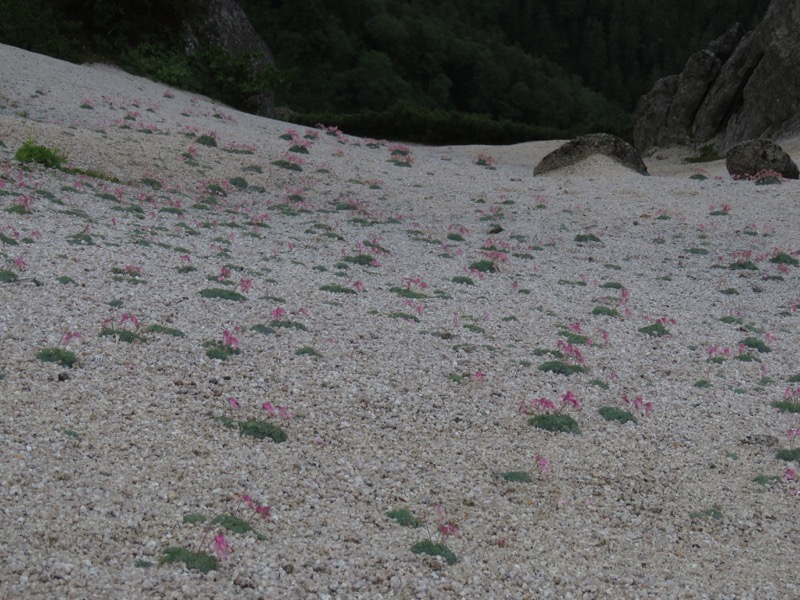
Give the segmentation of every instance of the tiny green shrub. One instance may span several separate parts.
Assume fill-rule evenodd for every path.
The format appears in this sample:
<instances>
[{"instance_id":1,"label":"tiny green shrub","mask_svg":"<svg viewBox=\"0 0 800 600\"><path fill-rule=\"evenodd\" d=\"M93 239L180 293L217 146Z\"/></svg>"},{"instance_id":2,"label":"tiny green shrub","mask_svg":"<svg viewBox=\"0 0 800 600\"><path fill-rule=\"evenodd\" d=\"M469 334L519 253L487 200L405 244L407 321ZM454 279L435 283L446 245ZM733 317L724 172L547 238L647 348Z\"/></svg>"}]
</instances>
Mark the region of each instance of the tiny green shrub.
<instances>
[{"instance_id":1,"label":"tiny green shrub","mask_svg":"<svg viewBox=\"0 0 800 600\"><path fill-rule=\"evenodd\" d=\"M498 476L506 481L514 483L528 483L532 481L531 477L527 471L508 471L504 472L498 473Z\"/></svg>"},{"instance_id":2,"label":"tiny green shrub","mask_svg":"<svg viewBox=\"0 0 800 600\"><path fill-rule=\"evenodd\" d=\"M215 138L206 134L204 134L199 136L195 139L196 143L206 146L211 147L217 147L217 142Z\"/></svg>"},{"instance_id":3,"label":"tiny green shrub","mask_svg":"<svg viewBox=\"0 0 800 600\"><path fill-rule=\"evenodd\" d=\"M200 291L199 294L204 298L213 299L217 298L222 299L236 301L245 301L247 298L241 294L232 290L228 290L217 288L207 288Z\"/></svg>"},{"instance_id":4,"label":"tiny green shrub","mask_svg":"<svg viewBox=\"0 0 800 600\"><path fill-rule=\"evenodd\" d=\"M147 341L147 338L133 331L117 328L105 327L101 329L99 336L109 337L116 336L120 342L121 341L128 343L135 343L133 342L143 343Z\"/></svg>"},{"instance_id":5,"label":"tiny green shrub","mask_svg":"<svg viewBox=\"0 0 800 600\"><path fill-rule=\"evenodd\" d=\"M474 285L474 281L469 277L463 276L456 276L452 278L452 282L457 284L466 285Z\"/></svg>"},{"instance_id":6,"label":"tiny green shrub","mask_svg":"<svg viewBox=\"0 0 800 600\"><path fill-rule=\"evenodd\" d=\"M424 299L429 298L427 294L413 290L409 288L405 288L396 286L392 286L389 291L394 293L404 298L413 299Z\"/></svg>"},{"instance_id":7,"label":"tiny green shrub","mask_svg":"<svg viewBox=\"0 0 800 600\"><path fill-rule=\"evenodd\" d=\"M266 335L271 335L275 334L275 329L271 327L261 324L257 324L253 326L252 325L251 330Z\"/></svg>"},{"instance_id":8,"label":"tiny green shrub","mask_svg":"<svg viewBox=\"0 0 800 600\"><path fill-rule=\"evenodd\" d=\"M203 573L207 573L213 570L217 570L218 565L217 560L214 556L201 552L196 552L180 547L169 547L163 550L163 555L158 564L168 564L180 562L184 563L187 569L199 571Z\"/></svg>"},{"instance_id":9,"label":"tiny green shrub","mask_svg":"<svg viewBox=\"0 0 800 600\"><path fill-rule=\"evenodd\" d=\"M300 355L298 356L305 355L315 357L320 357L324 356L321 353L311 346L304 346L295 351L295 355Z\"/></svg>"},{"instance_id":10,"label":"tiny green shrub","mask_svg":"<svg viewBox=\"0 0 800 600\"><path fill-rule=\"evenodd\" d=\"M778 264L782 264L792 266L800 266L800 260L785 252L779 252L770 259L770 263Z\"/></svg>"},{"instance_id":11,"label":"tiny green shrub","mask_svg":"<svg viewBox=\"0 0 800 600\"><path fill-rule=\"evenodd\" d=\"M594 307L591 314L594 315L598 315L614 317L618 317L620 315L616 309L601 305L599 305Z\"/></svg>"},{"instance_id":12,"label":"tiny green shrub","mask_svg":"<svg viewBox=\"0 0 800 600\"><path fill-rule=\"evenodd\" d=\"M255 536L260 540L267 539L263 535L257 532L250 523L236 516L223 514L217 517L213 520L213 524L217 524L234 533L242 534L250 532L254 532Z\"/></svg>"},{"instance_id":13,"label":"tiny green shrub","mask_svg":"<svg viewBox=\"0 0 800 600\"><path fill-rule=\"evenodd\" d=\"M653 324L638 329L639 332L652 337L659 337L669 335L669 331L667 329L663 324L659 323L653 323Z\"/></svg>"},{"instance_id":14,"label":"tiny green shrub","mask_svg":"<svg viewBox=\"0 0 800 600\"><path fill-rule=\"evenodd\" d=\"M18 277L16 273L10 270L5 269L0 271L0 283L11 283L17 281Z\"/></svg>"},{"instance_id":15,"label":"tiny green shrub","mask_svg":"<svg viewBox=\"0 0 800 600\"><path fill-rule=\"evenodd\" d=\"M358 293L354 289L336 284L327 284L320 287L319 290L331 293L350 294L354 294Z\"/></svg>"},{"instance_id":16,"label":"tiny green shrub","mask_svg":"<svg viewBox=\"0 0 800 600\"><path fill-rule=\"evenodd\" d=\"M704 380L699 380L695 382L694 387L699 388L708 388L712 387L712 385L710 381L703 379Z\"/></svg>"},{"instance_id":17,"label":"tiny green shrub","mask_svg":"<svg viewBox=\"0 0 800 600\"><path fill-rule=\"evenodd\" d=\"M418 528L422 526L423 522L417 518L407 509L399 509L386 512L386 516L395 520L400 525L405 527Z\"/></svg>"},{"instance_id":18,"label":"tiny green shrub","mask_svg":"<svg viewBox=\"0 0 800 600\"><path fill-rule=\"evenodd\" d=\"M185 337L185 334L181 330L174 328L166 327L156 324L154 324L147 327L145 331L149 333L155 333L168 335L176 337Z\"/></svg>"},{"instance_id":19,"label":"tiny green shrub","mask_svg":"<svg viewBox=\"0 0 800 600\"><path fill-rule=\"evenodd\" d=\"M760 353L768 353L773 350L761 340L755 337L748 336L744 340L740 341L743 346L756 350Z\"/></svg>"},{"instance_id":20,"label":"tiny green shrub","mask_svg":"<svg viewBox=\"0 0 800 600\"><path fill-rule=\"evenodd\" d=\"M593 234L577 234L574 239L574 241L579 243L596 242L601 242L600 238L599 238Z\"/></svg>"},{"instance_id":21,"label":"tiny green shrub","mask_svg":"<svg viewBox=\"0 0 800 600\"><path fill-rule=\"evenodd\" d=\"M553 432L561 432L578 434L582 433L576 421L569 415L558 413L545 413L530 417L528 423L537 428Z\"/></svg>"},{"instance_id":22,"label":"tiny green shrub","mask_svg":"<svg viewBox=\"0 0 800 600\"><path fill-rule=\"evenodd\" d=\"M229 345L225 345L221 343L209 341L204 343L204 345L207 349L206 354L209 359L217 359L226 362L230 355L238 355L242 351L238 348L233 348Z\"/></svg>"},{"instance_id":23,"label":"tiny green shrub","mask_svg":"<svg viewBox=\"0 0 800 600\"><path fill-rule=\"evenodd\" d=\"M36 354L36 358L43 362L53 362L66 367L72 368L78 360L74 352L61 348L52 347L43 349Z\"/></svg>"},{"instance_id":24,"label":"tiny green shrub","mask_svg":"<svg viewBox=\"0 0 800 600\"><path fill-rule=\"evenodd\" d=\"M634 423L638 422L637 418L630 412L620 408L611 406L604 406L598 409L598 413L606 420L619 422L620 424L624 424L630 421Z\"/></svg>"},{"instance_id":25,"label":"tiny green shrub","mask_svg":"<svg viewBox=\"0 0 800 600\"><path fill-rule=\"evenodd\" d=\"M257 420L247 420L238 422L239 429L241 434L260 439L270 438L277 443L285 442L288 438L286 432L279 427L268 422Z\"/></svg>"},{"instance_id":26,"label":"tiny green shrub","mask_svg":"<svg viewBox=\"0 0 800 600\"><path fill-rule=\"evenodd\" d=\"M484 260L477 261L470 264L469 267L470 271L476 271L484 273L492 273L497 272L497 268L493 260L484 259Z\"/></svg>"},{"instance_id":27,"label":"tiny green shrub","mask_svg":"<svg viewBox=\"0 0 800 600\"><path fill-rule=\"evenodd\" d=\"M410 550L416 554L427 554L433 556L440 556L450 565L457 563L458 559L454 553L442 543L435 543L430 540L424 540L413 545Z\"/></svg>"},{"instance_id":28,"label":"tiny green shrub","mask_svg":"<svg viewBox=\"0 0 800 600\"><path fill-rule=\"evenodd\" d=\"M546 372L552 372L567 376L577 373L585 373L588 369L580 365L572 365L559 360L547 361L538 366L538 370Z\"/></svg>"},{"instance_id":29,"label":"tiny green shrub","mask_svg":"<svg viewBox=\"0 0 800 600\"><path fill-rule=\"evenodd\" d=\"M35 162L49 168L59 168L66 160L66 156L58 149L54 150L44 146L35 144L34 140L28 140L19 148L15 154L15 158L20 162L25 163Z\"/></svg>"}]
</instances>

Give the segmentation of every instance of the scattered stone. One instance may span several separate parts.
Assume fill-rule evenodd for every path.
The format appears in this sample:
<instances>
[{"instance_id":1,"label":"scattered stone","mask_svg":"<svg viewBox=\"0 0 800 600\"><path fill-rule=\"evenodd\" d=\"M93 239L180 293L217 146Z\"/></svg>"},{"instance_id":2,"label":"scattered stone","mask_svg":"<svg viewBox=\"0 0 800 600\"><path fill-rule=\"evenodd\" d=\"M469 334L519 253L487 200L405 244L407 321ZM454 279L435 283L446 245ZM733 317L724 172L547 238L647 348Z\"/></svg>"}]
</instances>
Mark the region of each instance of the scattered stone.
<instances>
[{"instance_id":1,"label":"scattered stone","mask_svg":"<svg viewBox=\"0 0 800 600\"><path fill-rule=\"evenodd\" d=\"M564 144L544 157L534 169L534 176L561 169L576 164L592 155L599 154L610 157L616 162L643 175L648 175L647 168L635 148L620 138L610 134L598 133L578 137Z\"/></svg>"},{"instance_id":2,"label":"scattered stone","mask_svg":"<svg viewBox=\"0 0 800 600\"><path fill-rule=\"evenodd\" d=\"M764 170L771 170L779 173L785 178L798 179L800 172L797 166L788 154L778 145L770 140L762 139L757 139L740 143L730 149L726 157L726 167L730 175L736 178L744 178L751 177Z\"/></svg>"}]
</instances>

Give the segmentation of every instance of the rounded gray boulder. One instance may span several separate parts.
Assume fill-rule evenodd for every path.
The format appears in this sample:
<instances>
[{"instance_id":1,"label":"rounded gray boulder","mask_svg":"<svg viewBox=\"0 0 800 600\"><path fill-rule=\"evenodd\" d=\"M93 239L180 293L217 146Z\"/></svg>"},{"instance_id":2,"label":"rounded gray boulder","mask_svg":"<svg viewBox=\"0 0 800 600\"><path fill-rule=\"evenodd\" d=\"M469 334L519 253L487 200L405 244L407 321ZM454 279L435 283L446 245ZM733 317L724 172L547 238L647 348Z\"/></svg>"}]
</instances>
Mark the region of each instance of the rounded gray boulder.
<instances>
[{"instance_id":1,"label":"rounded gray boulder","mask_svg":"<svg viewBox=\"0 0 800 600\"><path fill-rule=\"evenodd\" d=\"M731 148L726 155L726 167L730 175L735 178L746 178L751 177L764 170L770 170L778 172L785 178L796 179L800 178L800 172L797 166L788 154L778 145L770 140L762 139L755 139L739 143Z\"/></svg>"},{"instance_id":2,"label":"rounded gray boulder","mask_svg":"<svg viewBox=\"0 0 800 600\"><path fill-rule=\"evenodd\" d=\"M534 176L557 170L577 163L594 154L601 154L609 157L618 163L643 175L648 175L647 168L635 148L620 138L610 134L598 133L578 137L564 144L544 157L533 170Z\"/></svg>"}]
</instances>

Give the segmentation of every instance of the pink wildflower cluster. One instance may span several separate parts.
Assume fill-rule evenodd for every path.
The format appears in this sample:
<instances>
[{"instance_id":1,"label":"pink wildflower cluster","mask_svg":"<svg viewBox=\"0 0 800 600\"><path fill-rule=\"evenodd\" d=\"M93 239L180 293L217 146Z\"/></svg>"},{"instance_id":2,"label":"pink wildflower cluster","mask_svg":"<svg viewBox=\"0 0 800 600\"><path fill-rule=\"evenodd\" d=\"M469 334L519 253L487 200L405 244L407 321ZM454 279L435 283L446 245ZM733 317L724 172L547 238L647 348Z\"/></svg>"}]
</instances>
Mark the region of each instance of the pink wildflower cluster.
<instances>
[{"instance_id":1,"label":"pink wildflower cluster","mask_svg":"<svg viewBox=\"0 0 800 600\"><path fill-rule=\"evenodd\" d=\"M574 361L577 365L585 366L585 360L581 352L575 345L567 343L566 341L559 339L557 343L558 348L562 353L565 359L569 361ZM591 340L587 340L587 345L591 345Z\"/></svg>"},{"instance_id":2,"label":"pink wildflower cluster","mask_svg":"<svg viewBox=\"0 0 800 600\"><path fill-rule=\"evenodd\" d=\"M224 329L223 334L223 340L222 345L231 350L237 350L239 345L239 341L237 337L234 336L234 332L238 335L241 330L237 325L232 333L229 329Z\"/></svg>"},{"instance_id":3,"label":"pink wildflower cluster","mask_svg":"<svg viewBox=\"0 0 800 600\"><path fill-rule=\"evenodd\" d=\"M646 416L652 413L653 407L652 402L645 402L642 396L638 396L632 400L625 394L623 394L622 399L625 405L631 407L641 415Z\"/></svg>"},{"instance_id":4,"label":"pink wildflower cluster","mask_svg":"<svg viewBox=\"0 0 800 600\"><path fill-rule=\"evenodd\" d=\"M535 414L558 413L562 412L565 408L570 407L578 411L582 410L582 404L578 397L569 389L561 397L560 407L555 404L556 403L546 397L537 398L526 401L522 399L518 406L518 412L525 414Z\"/></svg>"},{"instance_id":5,"label":"pink wildflower cluster","mask_svg":"<svg viewBox=\"0 0 800 600\"><path fill-rule=\"evenodd\" d=\"M483 166L489 168L494 168L496 161L493 157L489 155L484 153L479 153L472 163L478 166Z\"/></svg>"},{"instance_id":6,"label":"pink wildflower cluster","mask_svg":"<svg viewBox=\"0 0 800 600\"><path fill-rule=\"evenodd\" d=\"M439 534L439 543L444 544L450 536L461 537L460 534L459 525L453 520L448 519L445 508L442 504L438 504L435 508L437 516L437 530Z\"/></svg>"}]
</instances>

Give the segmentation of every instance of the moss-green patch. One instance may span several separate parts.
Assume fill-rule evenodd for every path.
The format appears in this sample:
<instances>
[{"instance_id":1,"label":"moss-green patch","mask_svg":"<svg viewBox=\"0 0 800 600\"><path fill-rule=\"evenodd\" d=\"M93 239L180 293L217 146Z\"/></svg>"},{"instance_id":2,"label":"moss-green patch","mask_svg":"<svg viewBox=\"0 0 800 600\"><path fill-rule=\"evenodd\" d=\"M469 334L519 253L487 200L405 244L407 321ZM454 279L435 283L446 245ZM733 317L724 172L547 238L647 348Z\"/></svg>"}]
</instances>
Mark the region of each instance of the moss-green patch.
<instances>
[{"instance_id":1,"label":"moss-green patch","mask_svg":"<svg viewBox=\"0 0 800 600\"><path fill-rule=\"evenodd\" d=\"M387 316L391 318L401 319L418 323L419 319L415 316L411 314L403 312L390 312Z\"/></svg>"},{"instance_id":2,"label":"moss-green patch","mask_svg":"<svg viewBox=\"0 0 800 600\"><path fill-rule=\"evenodd\" d=\"M758 338L750 336L748 336L740 342L745 347L757 350L760 353L768 353L773 350L764 342Z\"/></svg>"},{"instance_id":3,"label":"moss-green patch","mask_svg":"<svg viewBox=\"0 0 800 600\"><path fill-rule=\"evenodd\" d=\"M11 283L17 281L18 277L16 273L12 271L7 269L2 269L4 270L0 270L0 283Z\"/></svg>"},{"instance_id":4,"label":"moss-green patch","mask_svg":"<svg viewBox=\"0 0 800 600\"><path fill-rule=\"evenodd\" d=\"M752 480L762 486L767 486L772 485L780 481L780 477L776 476L758 475Z\"/></svg>"},{"instance_id":5,"label":"moss-green patch","mask_svg":"<svg viewBox=\"0 0 800 600\"><path fill-rule=\"evenodd\" d=\"M606 420L611 421L615 421L621 424L629 422L637 423L638 421L636 417L629 411L613 406L604 406L598 409L598 413Z\"/></svg>"},{"instance_id":6,"label":"moss-green patch","mask_svg":"<svg viewBox=\"0 0 800 600\"><path fill-rule=\"evenodd\" d=\"M322 291L331 293L346 294L357 294L356 290L352 289L352 288L336 284L326 284L318 288Z\"/></svg>"},{"instance_id":7,"label":"moss-green patch","mask_svg":"<svg viewBox=\"0 0 800 600\"><path fill-rule=\"evenodd\" d=\"M548 361L541 364L537 367L539 371L551 372L567 376L577 373L585 373L588 369L580 365L576 365L568 364L560 360L553 361Z\"/></svg>"},{"instance_id":8,"label":"moss-green patch","mask_svg":"<svg viewBox=\"0 0 800 600\"><path fill-rule=\"evenodd\" d=\"M373 262L375 260L373 256L368 254L360 254L352 256L346 256L342 258L342 261L347 263L354 264L362 266L370 266Z\"/></svg>"},{"instance_id":9,"label":"moss-green patch","mask_svg":"<svg viewBox=\"0 0 800 600\"><path fill-rule=\"evenodd\" d=\"M694 387L699 388L708 388L712 387L712 383L708 380L702 379L694 383Z\"/></svg>"},{"instance_id":10,"label":"moss-green patch","mask_svg":"<svg viewBox=\"0 0 800 600\"><path fill-rule=\"evenodd\" d=\"M600 288L607 289L616 289L620 290L625 288L624 287L621 283L613 281L608 281L599 286Z\"/></svg>"},{"instance_id":11,"label":"moss-green patch","mask_svg":"<svg viewBox=\"0 0 800 600\"><path fill-rule=\"evenodd\" d=\"M68 239L68 243L78 245L96 245L93 239L90 234L84 233L76 233L66 239Z\"/></svg>"},{"instance_id":12,"label":"moss-green patch","mask_svg":"<svg viewBox=\"0 0 800 600\"><path fill-rule=\"evenodd\" d=\"M532 481L531 477L527 471L509 471L505 472L501 472L496 475L506 481L516 483L528 483Z\"/></svg>"},{"instance_id":13,"label":"moss-green patch","mask_svg":"<svg viewBox=\"0 0 800 600\"><path fill-rule=\"evenodd\" d=\"M397 509L386 512L386 516L394 520L400 525L405 527L418 528L422 526L423 522L412 514L413 513L407 509Z\"/></svg>"},{"instance_id":14,"label":"moss-green patch","mask_svg":"<svg viewBox=\"0 0 800 600\"><path fill-rule=\"evenodd\" d=\"M684 250L689 254L697 255L701 255L703 256L708 254L709 252L708 250L703 248L694 247Z\"/></svg>"},{"instance_id":15,"label":"moss-green patch","mask_svg":"<svg viewBox=\"0 0 800 600\"><path fill-rule=\"evenodd\" d=\"M592 380L588 382L589 385L593 385L601 388L605 390L609 390L609 385L605 382L601 380L597 379Z\"/></svg>"},{"instance_id":16,"label":"moss-green patch","mask_svg":"<svg viewBox=\"0 0 800 600\"><path fill-rule=\"evenodd\" d=\"M557 283L560 285L567 285L583 287L587 285L586 282L581 280L575 281L563 279L559 279Z\"/></svg>"},{"instance_id":17,"label":"moss-green patch","mask_svg":"<svg viewBox=\"0 0 800 600\"><path fill-rule=\"evenodd\" d=\"M197 513L188 513L183 516L183 523L188 524L200 524L204 523L207 519L204 515Z\"/></svg>"},{"instance_id":18,"label":"moss-green patch","mask_svg":"<svg viewBox=\"0 0 800 600\"><path fill-rule=\"evenodd\" d=\"M256 531L249 522L236 516L227 514L221 514L213 520L213 523L221 526L229 531L239 534L244 534L252 531L255 534L256 538L263 541L267 538Z\"/></svg>"},{"instance_id":19,"label":"moss-green patch","mask_svg":"<svg viewBox=\"0 0 800 600\"><path fill-rule=\"evenodd\" d=\"M405 288L396 286L392 286L389 291L394 293L404 298L413 299L424 299L429 298L427 294L413 290L409 288Z\"/></svg>"},{"instance_id":20,"label":"moss-green patch","mask_svg":"<svg viewBox=\"0 0 800 600\"><path fill-rule=\"evenodd\" d=\"M303 324L295 321L287 320L276 320L271 320L270 326L274 328L283 328L296 329L302 331L306 331L309 329Z\"/></svg>"},{"instance_id":21,"label":"moss-green patch","mask_svg":"<svg viewBox=\"0 0 800 600\"><path fill-rule=\"evenodd\" d=\"M639 332L652 337L660 337L664 336L669 335L669 331L663 324L659 323L653 323L653 324L638 329Z\"/></svg>"},{"instance_id":22,"label":"moss-green patch","mask_svg":"<svg viewBox=\"0 0 800 600\"><path fill-rule=\"evenodd\" d=\"M591 314L593 315L600 316L618 317L619 315L618 311L613 308L601 305L599 305L594 307Z\"/></svg>"},{"instance_id":23,"label":"moss-green patch","mask_svg":"<svg viewBox=\"0 0 800 600\"><path fill-rule=\"evenodd\" d=\"M758 270L757 265L751 261L738 261L731 263L728 267L729 270Z\"/></svg>"},{"instance_id":24,"label":"moss-green patch","mask_svg":"<svg viewBox=\"0 0 800 600\"><path fill-rule=\"evenodd\" d=\"M228 290L219 288L205 288L198 293L204 298L213 299L222 299L234 301L245 301L247 298L241 294L232 290Z\"/></svg>"},{"instance_id":25,"label":"moss-green patch","mask_svg":"<svg viewBox=\"0 0 800 600\"><path fill-rule=\"evenodd\" d=\"M800 260L785 252L777 252L770 260L771 263L788 265L791 266L800 266Z\"/></svg>"},{"instance_id":26,"label":"moss-green patch","mask_svg":"<svg viewBox=\"0 0 800 600\"><path fill-rule=\"evenodd\" d=\"M53 362L63 366L71 368L77 363L77 357L74 352L61 348L52 347L43 349L36 354L36 358L43 362Z\"/></svg>"},{"instance_id":27,"label":"moss-green patch","mask_svg":"<svg viewBox=\"0 0 800 600\"><path fill-rule=\"evenodd\" d=\"M478 333L481 334L485 333L485 329L479 326L472 324L466 324L462 327L474 333Z\"/></svg>"},{"instance_id":28,"label":"moss-green patch","mask_svg":"<svg viewBox=\"0 0 800 600\"><path fill-rule=\"evenodd\" d=\"M466 285L474 285L474 281L469 277L463 276L456 276L452 278L452 282L457 284Z\"/></svg>"},{"instance_id":29,"label":"moss-green patch","mask_svg":"<svg viewBox=\"0 0 800 600\"><path fill-rule=\"evenodd\" d=\"M580 429L577 423L571 416L560 413L546 413L533 416L528 420L529 424L537 428L553 432L561 432L577 434L581 433Z\"/></svg>"},{"instance_id":30,"label":"moss-green patch","mask_svg":"<svg viewBox=\"0 0 800 600\"><path fill-rule=\"evenodd\" d=\"M478 261L476 261L470 264L469 267L470 271L476 271L484 273L491 273L498 272L494 261L486 259Z\"/></svg>"},{"instance_id":31,"label":"moss-green patch","mask_svg":"<svg viewBox=\"0 0 800 600\"><path fill-rule=\"evenodd\" d=\"M441 543L435 543L430 540L424 540L413 545L410 549L414 554L427 554L433 556L440 556L450 565L454 564L458 562L456 555L445 545Z\"/></svg>"},{"instance_id":32,"label":"moss-green patch","mask_svg":"<svg viewBox=\"0 0 800 600\"><path fill-rule=\"evenodd\" d=\"M800 413L800 402L782 400L780 401L774 401L770 404L772 407L777 409L781 412L789 413L793 413L797 414Z\"/></svg>"},{"instance_id":33,"label":"moss-green patch","mask_svg":"<svg viewBox=\"0 0 800 600\"><path fill-rule=\"evenodd\" d=\"M317 350L311 346L304 346L295 351L295 355L302 356L322 357L323 355Z\"/></svg>"},{"instance_id":34,"label":"moss-green patch","mask_svg":"<svg viewBox=\"0 0 800 600\"><path fill-rule=\"evenodd\" d=\"M145 330L145 332L150 333L154 333L168 335L175 337L185 337L185 333L176 328L167 327L155 324L148 326Z\"/></svg>"},{"instance_id":35,"label":"moss-green patch","mask_svg":"<svg viewBox=\"0 0 800 600\"><path fill-rule=\"evenodd\" d=\"M163 550L162 558L160 559L159 564L167 564L183 562L187 569L199 571L203 573L207 573L218 568L217 560L214 556L201 552L196 552L180 547L168 547Z\"/></svg>"},{"instance_id":36,"label":"moss-green patch","mask_svg":"<svg viewBox=\"0 0 800 600\"><path fill-rule=\"evenodd\" d=\"M578 234L574 237L574 241L579 243L596 242L601 242L600 238L593 234Z\"/></svg>"},{"instance_id":37,"label":"moss-green patch","mask_svg":"<svg viewBox=\"0 0 800 600\"><path fill-rule=\"evenodd\" d=\"M257 420L247 420L238 422L239 429L241 434L259 439L271 439L277 443L281 443L287 441L288 437L287 433L279 427L269 422Z\"/></svg>"},{"instance_id":38,"label":"moss-green patch","mask_svg":"<svg viewBox=\"0 0 800 600\"><path fill-rule=\"evenodd\" d=\"M22 163L37 163L49 168L59 168L66 160L66 156L58 149L52 149L45 146L36 144L33 140L28 140L15 152L15 159Z\"/></svg>"},{"instance_id":39,"label":"moss-green patch","mask_svg":"<svg viewBox=\"0 0 800 600\"><path fill-rule=\"evenodd\" d=\"M779 450L776 454L776 458L786 461L795 461L800 462L800 448L792 448L790 449L783 449Z\"/></svg>"},{"instance_id":40,"label":"moss-green patch","mask_svg":"<svg viewBox=\"0 0 800 600\"><path fill-rule=\"evenodd\" d=\"M728 324L737 324L741 325L743 323L743 319L728 315L719 319L722 322Z\"/></svg>"},{"instance_id":41,"label":"moss-green patch","mask_svg":"<svg viewBox=\"0 0 800 600\"><path fill-rule=\"evenodd\" d=\"M75 280L68 276L60 276L55 279L61 284L76 284Z\"/></svg>"}]
</instances>

